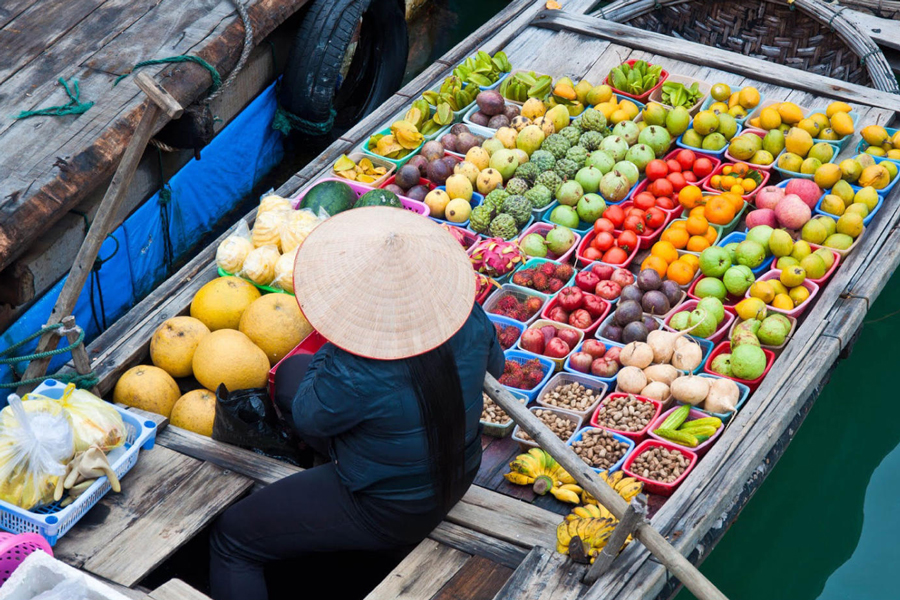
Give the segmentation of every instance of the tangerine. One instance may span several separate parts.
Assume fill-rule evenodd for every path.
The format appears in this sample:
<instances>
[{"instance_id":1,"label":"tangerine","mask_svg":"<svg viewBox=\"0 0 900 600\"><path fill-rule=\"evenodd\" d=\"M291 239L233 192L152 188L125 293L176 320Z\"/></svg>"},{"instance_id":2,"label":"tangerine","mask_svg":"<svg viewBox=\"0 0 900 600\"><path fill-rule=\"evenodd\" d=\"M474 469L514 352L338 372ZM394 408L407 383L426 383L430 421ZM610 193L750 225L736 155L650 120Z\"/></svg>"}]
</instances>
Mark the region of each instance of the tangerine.
<instances>
[{"instance_id":1,"label":"tangerine","mask_svg":"<svg viewBox=\"0 0 900 600\"><path fill-rule=\"evenodd\" d=\"M671 241L667 240L662 240L655 243L651 249L651 254L659 257L666 261L667 264L674 262L678 259L678 254L677 249Z\"/></svg>"},{"instance_id":2,"label":"tangerine","mask_svg":"<svg viewBox=\"0 0 900 600\"><path fill-rule=\"evenodd\" d=\"M698 186L692 185L688 185L681 189L678 195L679 203L684 207L690 209L695 207L701 204L703 198L702 191Z\"/></svg>"},{"instance_id":3,"label":"tangerine","mask_svg":"<svg viewBox=\"0 0 900 600\"><path fill-rule=\"evenodd\" d=\"M755 180L751 179L745 179L741 181L741 186L743 189L744 193L751 193L757 188L757 184Z\"/></svg>"},{"instance_id":4,"label":"tangerine","mask_svg":"<svg viewBox=\"0 0 900 600\"><path fill-rule=\"evenodd\" d=\"M691 266L694 273L696 273L700 266L699 259L696 255L690 254L685 254L680 257L679 260L686 263Z\"/></svg>"},{"instance_id":5,"label":"tangerine","mask_svg":"<svg viewBox=\"0 0 900 600\"><path fill-rule=\"evenodd\" d=\"M666 276L668 264L665 260L658 256L654 255L650 255L641 263L641 270L647 269L651 269L657 272L661 278Z\"/></svg>"},{"instance_id":6,"label":"tangerine","mask_svg":"<svg viewBox=\"0 0 900 600\"><path fill-rule=\"evenodd\" d=\"M661 240L671 243L676 249L684 249L687 245L690 236L684 228L669 228L661 235Z\"/></svg>"},{"instance_id":7,"label":"tangerine","mask_svg":"<svg viewBox=\"0 0 900 600\"><path fill-rule=\"evenodd\" d=\"M691 236L687 244L686 249L691 252L701 252L707 248L711 245L709 241L705 238L699 235Z\"/></svg>"},{"instance_id":8,"label":"tangerine","mask_svg":"<svg viewBox=\"0 0 900 600\"><path fill-rule=\"evenodd\" d=\"M669 265L666 272L666 277L669 279L682 286L687 285L692 281L695 273L694 269L687 263L681 260L676 260Z\"/></svg>"},{"instance_id":9,"label":"tangerine","mask_svg":"<svg viewBox=\"0 0 900 600\"><path fill-rule=\"evenodd\" d=\"M727 192L723 193L718 197L726 199L730 201L733 207L734 213L736 214L741 211L744 207L744 200L741 194L736 193L732 191Z\"/></svg>"},{"instance_id":10,"label":"tangerine","mask_svg":"<svg viewBox=\"0 0 900 600\"><path fill-rule=\"evenodd\" d=\"M706 232L703 237L707 240L708 244L711 245L715 243L718 237L718 232L713 226L709 226Z\"/></svg>"},{"instance_id":11,"label":"tangerine","mask_svg":"<svg viewBox=\"0 0 900 600\"><path fill-rule=\"evenodd\" d=\"M731 222L735 216L735 212L733 206L729 200L720 196L717 196L710 199L707 203L705 209L705 216L710 223L721 225L725 225Z\"/></svg>"},{"instance_id":12,"label":"tangerine","mask_svg":"<svg viewBox=\"0 0 900 600\"><path fill-rule=\"evenodd\" d=\"M687 231L692 235L704 235L704 234L709 226L708 220L703 216L695 215L693 214L687 219L686 226Z\"/></svg>"}]
</instances>

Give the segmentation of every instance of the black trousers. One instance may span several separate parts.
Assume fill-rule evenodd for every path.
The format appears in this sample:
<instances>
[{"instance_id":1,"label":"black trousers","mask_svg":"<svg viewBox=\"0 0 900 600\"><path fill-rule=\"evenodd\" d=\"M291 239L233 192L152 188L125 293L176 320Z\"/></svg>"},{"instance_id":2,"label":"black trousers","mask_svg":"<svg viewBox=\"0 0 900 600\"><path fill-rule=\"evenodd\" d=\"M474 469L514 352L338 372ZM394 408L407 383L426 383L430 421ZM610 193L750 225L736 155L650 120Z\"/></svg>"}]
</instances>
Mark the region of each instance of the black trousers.
<instances>
[{"instance_id":1,"label":"black trousers","mask_svg":"<svg viewBox=\"0 0 900 600\"><path fill-rule=\"evenodd\" d=\"M211 534L211 591L214 600L268 600L264 566L277 561L296 560L296 582L314 581L316 573L304 568L304 558L316 554L349 551L405 551L415 546L446 516L443 512L428 508L424 503L388 501L350 492L342 483L332 462L282 479L251 495L228 509L217 521ZM296 361L291 359L279 368L276 379L277 401L283 412L290 409L290 401L285 402L302 379L311 357L298 356ZM327 453L327 440L305 440L320 452Z\"/></svg>"}]
</instances>

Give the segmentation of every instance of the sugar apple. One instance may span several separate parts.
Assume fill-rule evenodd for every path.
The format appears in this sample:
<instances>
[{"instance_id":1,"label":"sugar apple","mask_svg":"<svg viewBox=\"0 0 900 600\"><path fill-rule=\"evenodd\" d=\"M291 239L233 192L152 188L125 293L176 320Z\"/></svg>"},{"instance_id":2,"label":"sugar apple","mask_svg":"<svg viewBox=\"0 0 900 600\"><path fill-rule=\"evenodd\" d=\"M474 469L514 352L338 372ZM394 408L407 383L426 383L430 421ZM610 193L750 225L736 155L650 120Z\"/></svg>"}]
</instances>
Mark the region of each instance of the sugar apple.
<instances>
[{"instance_id":1,"label":"sugar apple","mask_svg":"<svg viewBox=\"0 0 900 600\"><path fill-rule=\"evenodd\" d=\"M584 164L579 164L567 158L557 161L554 171L559 175L561 179L565 180L574 178L578 171Z\"/></svg>"},{"instance_id":2,"label":"sugar apple","mask_svg":"<svg viewBox=\"0 0 900 600\"><path fill-rule=\"evenodd\" d=\"M520 177L512 177L507 183L504 189L509 194L513 196L524 194L530 187L529 183L524 179Z\"/></svg>"},{"instance_id":3,"label":"sugar apple","mask_svg":"<svg viewBox=\"0 0 900 600\"><path fill-rule=\"evenodd\" d=\"M552 170L555 165L556 159L553 154L545 150L538 150L533 153L530 158L530 163L535 165L538 168L539 172L544 172L550 170Z\"/></svg>"},{"instance_id":4,"label":"sugar apple","mask_svg":"<svg viewBox=\"0 0 900 600\"><path fill-rule=\"evenodd\" d=\"M540 174L541 170L534 162L526 162L518 167L515 172L515 178L520 178L525 180L529 184L529 188L533 184L536 177Z\"/></svg>"},{"instance_id":5,"label":"sugar apple","mask_svg":"<svg viewBox=\"0 0 900 600\"><path fill-rule=\"evenodd\" d=\"M486 207L492 211L491 218L500 212L503 202L510 194L504 190L497 188L489 193L485 198L482 206Z\"/></svg>"},{"instance_id":6,"label":"sugar apple","mask_svg":"<svg viewBox=\"0 0 900 600\"><path fill-rule=\"evenodd\" d=\"M563 183L563 180L555 171L549 170L540 174L534 183L537 185L541 185L550 190L552 194L555 194L555 190Z\"/></svg>"},{"instance_id":7,"label":"sugar apple","mask_svg":"<svg viewBox=\"0 0 900 600\"><path fill-rule=\"evenodd\" d=\"M505 240L511 239L517 235L518 231L515 219L513 216L505 213L501 213L492 220L489 228L491 237L498 237Z\"/></svg>"},{"instance_id":8,"label":"sugar apple","mask_svg":"<svg viewBox=\"0 0 900 600\"><path fill-rule=\"evenodd\" d=\"M584 165L587 160L589 153L583 146L577 145L579 146L574 146L568 150L565 158L574 162L580 166L584 166Z\"/></svg>"},{"instance_id":9,"label":"sugar apple","mask_svg":"<svg viewBox=\"0 0 900 600\"><path fill-rule=\"evenodd\" d=\"M483 205L474 208L470 214L470 224L471 229L478 233L483 233L487 232L491 224L492 212L491 208Z\"/></svg>"},{"instance_id":10,"label":"sugar apple","mask_svg":"<svg viewBox=\"0 0 900 600\"><path fill-rule=\"evenodd\" d=\"M603 134L597 131L588 131L581 135L579 141L579 145L583 147L590 152L598 150L603 139Z\"/></svg>"},{"instance_id":11,"label":"sugar apple","mask_svg":"<svg viewBox=\"0 0 900 600\"><path fill-rule=\"evenodd\" d=\"M566 153L572 144L564 137L560 134L552 134L546 138L542 144L541 149L549 151L557 160L564 158Z\"/></svg>"},{"instance_id":12,"label":"sugar apple","mask_svg":"<svg viewBox=\"0 0 900 600\"><path fill-rule=\"evenodd\" d=\"M541 209L549 205L553 200L553 194L546 186L539 184L534 185L524 196L531 202L533 209Z\"/></svg>"},{"instance_id":13,"label":"sugar apple","mask_svg":"<svg viewBox=\"0 0 900 600\"><path fill-rule=\"evenodd\" d=\"M576 126L573 124L566 127L559 132L572 146L578 143L579 139L583 132L581 128Z\"/></svg>"},{"instance_id":14,"label":"sugar apple","mask_svg":"<svg viewBox=\"0 0 900 600\"><path fill-rule=\"evenodd\" d=\"M531 217L532 206L530 201L524 195L512 195L503 202L502 212L510 215L514 218L518 227L525 225Z\"/></svg>"},{"instance_id":15,"label":"sugar apple","mask_svg":"<svg viewBox=\"0 0 900 600\"><path fill-rule=\"evenodd\" d=\"M581 126L587 131L592 131L603 132L607 126L607 122L606 118L602 112L593 108L588 108L583 112L579 122Z\"/></svg>"}]
</instances>

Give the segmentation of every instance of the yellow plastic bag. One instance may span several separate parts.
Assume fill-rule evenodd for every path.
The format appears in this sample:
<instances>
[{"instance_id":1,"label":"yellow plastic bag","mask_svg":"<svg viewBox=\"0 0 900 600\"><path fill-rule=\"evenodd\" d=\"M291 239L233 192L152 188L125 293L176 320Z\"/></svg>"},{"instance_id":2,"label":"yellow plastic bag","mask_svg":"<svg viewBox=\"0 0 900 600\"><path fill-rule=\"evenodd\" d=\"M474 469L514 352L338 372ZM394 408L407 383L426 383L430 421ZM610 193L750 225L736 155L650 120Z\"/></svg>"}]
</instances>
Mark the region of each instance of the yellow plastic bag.
<instances>
[{"instance_id":1,"label":"yellow plastic bag","mask_svg":"<svg viewBox=\"0 0 900 600\"><path fill-rule=\"evenodd\" d=\"M70 419L74 435L75 451L82 452L96 444L104 453L121 446L126 442L127 432L121 415L108 403L85 390L77 389L74 384L68 384L59 402Z\"/></svg>"},{"instance_id":2,"label":"yellow plastic bag","mask_svg":"<svg viewBox=\"0 0 900 600\"><path fill-rule=\"evenodd\" d=\"M53 495L59 477L65 473L65 466L74 456L74 437L71 424L60 402L45 398L31 399L24 402L15 394L9 396L9 405L0 412L0 499L28 510L53 502Z\"/></svg>"}]
</instances>

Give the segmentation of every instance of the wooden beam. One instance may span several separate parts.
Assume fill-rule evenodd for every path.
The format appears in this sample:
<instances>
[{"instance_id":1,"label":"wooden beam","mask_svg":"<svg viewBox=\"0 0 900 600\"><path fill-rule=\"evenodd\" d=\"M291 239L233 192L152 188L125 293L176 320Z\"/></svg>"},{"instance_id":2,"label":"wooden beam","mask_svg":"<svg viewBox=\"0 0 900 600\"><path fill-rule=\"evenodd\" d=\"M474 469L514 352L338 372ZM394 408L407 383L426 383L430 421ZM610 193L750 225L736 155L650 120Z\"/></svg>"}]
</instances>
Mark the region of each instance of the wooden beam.
<instances>
[{"instance_id":1,"label":"wooden beam","mask_svg":"<svg viewBox=\"0 0 900 600\"><path fill-rule=\"evenodd\" d=\"M626 540L633 532L637 525L644 521L647 511L645 500L640 501L635 497L629 504L623 517L616 526L608 541L585 575L584 583L589 585L594 583L599 576L609 567L618 555Z\"/></svg>"},{"instance_id":2,"label":"wooden beam","mask_svg":"<svg viewBox=\"0 0 900 600\"><path fill-rule=\"evenodd\" d=\"M560 10L545 10L538 14L533 23L537 27L577 32L590 37L596 37L634 48L638 48L676 59L718 68L780 85L790 81L791 87L859 104L883 108L900 113L900 95L893 94L815 74L782 65L695 43L686 41L589 16L575 15Z\"/></svg>"}]
</instances>

